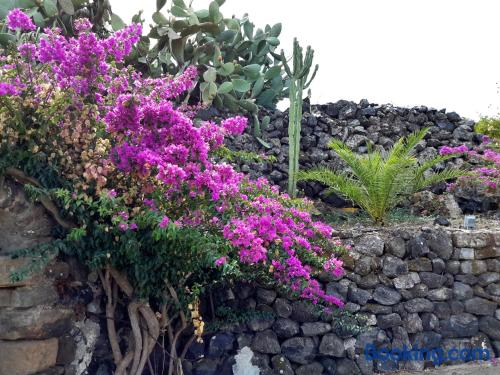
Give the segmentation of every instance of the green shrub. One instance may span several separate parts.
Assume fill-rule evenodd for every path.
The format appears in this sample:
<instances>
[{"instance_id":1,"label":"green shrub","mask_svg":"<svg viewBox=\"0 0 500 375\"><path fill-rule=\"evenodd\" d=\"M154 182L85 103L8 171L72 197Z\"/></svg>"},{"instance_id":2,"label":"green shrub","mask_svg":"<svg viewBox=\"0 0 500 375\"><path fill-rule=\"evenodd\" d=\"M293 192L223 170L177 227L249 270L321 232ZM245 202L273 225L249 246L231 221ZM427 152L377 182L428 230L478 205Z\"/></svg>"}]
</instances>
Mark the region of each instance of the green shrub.
<instances>
[{"instance_id":1,"label":"green shrub","mask_svg":"<svg viewBox=\"0 0 500 375\"><path fill-rule=\"evenodd\" d=\"M495 139L500 139L500 118L490 117L482 117L476 124L474 129L476 133L487 135L489 137Z\"/></svg>"},{"instance_id":2,"label":"green shrub","mask_svg":"<svg viewBox=\"0 0 500 375\"><path fill-rule=\"evenodd\" d=\"M384 224L388 212L395 207L410 195L432 184L456 178L465 174L463 170L447 169L440 172L429 172L430 168L454 156L450 155L441 155L420 164L414 155L414 148L425 136L427 129L423 129L405 138L399 139L387 154L383 155L380 151L371 151L365 155L360 155L355 153L339 140L333 140L330 146L345 163L349 167L348 171L334 171L324 168L320 168L298 173L299 180L310 180L317 181L329 186L331 192L339 193L363 208L377 224Z\"/></svg>"}]
</instances>

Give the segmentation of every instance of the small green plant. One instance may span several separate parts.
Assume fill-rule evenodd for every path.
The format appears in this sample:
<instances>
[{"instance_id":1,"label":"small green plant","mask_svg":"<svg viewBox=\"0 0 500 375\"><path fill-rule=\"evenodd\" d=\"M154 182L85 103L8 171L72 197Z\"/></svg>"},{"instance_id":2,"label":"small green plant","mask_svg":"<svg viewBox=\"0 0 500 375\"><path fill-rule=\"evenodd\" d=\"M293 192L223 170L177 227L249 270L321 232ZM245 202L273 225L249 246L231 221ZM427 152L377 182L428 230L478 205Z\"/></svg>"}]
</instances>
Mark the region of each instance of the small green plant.
<instances>
[{"instance_id":1,"label":"small green plant","mask_svg":"<svg viewBox=\"0 0 500 375\"><path fill-rule=\"evenodd\" d=\"M318 69L318 65L316 65L311 78L307 81L311 68L314 55L314 52L309 45L304 58L303 51L295 37L293 52L293 69L291 69L286 60L283 49L281 52L281 58L290 81L289 100L290 98L289 123L288 131L289 139L289 161L288 194L294 198L297 196L297 174L299 170L300 136L301 128L303 97L303 90L308 88L315 76Z\"/></svg>"},{"instance_id":2,"label":"small green plant","mask_svg":"<svg viewBox=\"0 0 500 375\"><path fill-rule=\"evenodd\" d=\"M317 181L329 186L331 192L339 193L352 201L365 210L376 224L384 225L389 212L410 195L433 184L463 176L467 172L457 169L445 169L439 172L429 172L432 167L454 156L450 155L439 155L420 164L414 155L414 148L424 137L428 129L423 129L406 137L400 138L385 156L379 151L372 151L370 147L369 154L361 155L355 153L339 140L333 140L330 146L345 163L349 167L349 171L333 171L326 168L319 168L299 173L299 179Z\"/></svg>"},{"instance_id":3,"label":"small green plant","mask_svg":"<svg viewBox=\"0 0 500 375\"><path fill-rule=\"evenodd\" d=\"M500 149L500 118L496 117L482 117L476 124L474 128L475 132L481 134L485 135L491 139L491 143L490 147L496 149Z\"/></svg>"}]
</instances>

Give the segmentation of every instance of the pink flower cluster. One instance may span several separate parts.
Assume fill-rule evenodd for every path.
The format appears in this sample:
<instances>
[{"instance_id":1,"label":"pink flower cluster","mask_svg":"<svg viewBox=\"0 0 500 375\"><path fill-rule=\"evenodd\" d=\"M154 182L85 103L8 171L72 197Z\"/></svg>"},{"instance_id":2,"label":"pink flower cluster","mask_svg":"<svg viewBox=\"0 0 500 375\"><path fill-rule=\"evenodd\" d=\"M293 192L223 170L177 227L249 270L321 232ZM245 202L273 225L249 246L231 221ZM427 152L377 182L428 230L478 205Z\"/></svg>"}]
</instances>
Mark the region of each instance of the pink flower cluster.
<instances>
[{"instance_id":1,"label":"pink flower cluster","mask_svg":"<svg viewBox=\"0 0 500 375\"><path fill-rule=\"evenodd\" d=\"M130 53L133 46L139 39L142 32L141 24L133 24L105 39L100 39L91 31L91 23L86 19L77 19L75 23L75 28L79 33L77 38L67 38L61 34L59 29L44 29L46 36L41 39L36 51L36 57L40 62L49 65L61 89L72 89L77 95L86 95L92 92L106 91L106 86L110 84L115 68L110 64L112 60L118 63L123 62L124 57Z\"/></svg>"},{"instance_id":2,"label":"pink flower cluster","mask_svg":"<svg viewBox=\"0 0 500 375\"><path fill-rule=\"evenodd\" d=\"M0 82L0 96L11 95L17 95L19 92L18 88L14 85L10 83L4 82Z\"/></svg>"},{"instance_id":3,"label":"pink flower cluster","mask_svg":"<svg viewBox=\"0 0 500 375\"><path fill-rule=\"evenodd\" d=\"M10 30L17 31L15 30L28 31L32 31L37 29L30 17L18 8L12 10L7 14L6 21L7 26Z\"/></svg>"},{"instance_id":4,"label":"pink flower cluster","mask_svg":"<svg viewBox=\"0 0 500 375\"><path fill-rule=\"evenodd\" d=\"M465 153L469 151L468 147L464 145L460 145L460 146L453 147L447 146L442 146L439 151L440 155L448 155L452 154Z\"/></svg>"},{"instance_id":5,"label":"pink flower cluster","mask_svg":"<svg viewBox=\"0 0 500 375\"><path fill-rule=\"evenodd\" d=\"M491 191L495 191L500 185L500 153L490 149L484 149L482 152L470 149L465 145L455 147L443 146L439 151L441 155L445 155L464 154L470 158L475 160L475 162L484 165L473 170L473 175L469 176L465 176L458 179L457 183L448 184L448 190L455 190L460 184L475 183L484 187ZM483 147L492 141L487 137L483 137Z\"/></svg>"},{"instance_id":6,"label":"pink flower cluster","mask_svg":"<svg viewBox=\"0 0 500 375\"><path fill-rule=\"evenodd\" d=\"M216 162L211 153L223 144L225 135L243 133L248 121L240 116L224 120L219 124L209 121L196 125L189 110L175 105L172 99L193 88L197 74L196 67L188 67L179 77L143 78L140 73L117 67L139 39L141 32L140 25L132 25L104 39L99 39L91 30L91 24L86 20L78 20L74 27L79 33L76 38L66 38L57 30L46 30L38 45L25 46L21 49L26 56L34 56L46 75L46 80L62 92L67 92L72 100L71 111L90 103L98 109L103 132L102 136L112 145L106 162L112 163L120 175L135 181L144 205L141 209L159 220L154 224L161 229L174 225L198 227L202 230L216 230L232 247L231 251L218 257L214 264L220 267L230 259L255 268L271 272L278 282L287 285L301 297L312 301L342 306L342 302L335 297L327 295L313 275L317 271L327 272L338 278L343 274L343 263L334 256L341 245L338 239L332 237L332 227L313 220L308 212L294 207L294 202L264 179L250 181L229 164ZM139 229L133 220L134 210L128 208L117 213L111 220L119 229L125 231ZM109 200L118 197L115 187L107 185L105 190ZM3 84L4 92L14 92L10 86Z\"/></svg>"}]
</instances>

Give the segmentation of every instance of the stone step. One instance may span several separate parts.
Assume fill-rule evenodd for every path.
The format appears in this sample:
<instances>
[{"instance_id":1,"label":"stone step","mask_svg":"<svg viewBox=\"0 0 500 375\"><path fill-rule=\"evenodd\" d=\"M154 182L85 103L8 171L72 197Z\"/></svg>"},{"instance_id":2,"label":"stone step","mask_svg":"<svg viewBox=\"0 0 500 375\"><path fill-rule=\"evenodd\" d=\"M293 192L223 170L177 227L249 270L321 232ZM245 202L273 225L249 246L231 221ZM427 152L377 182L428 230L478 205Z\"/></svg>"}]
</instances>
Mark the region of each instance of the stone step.
<instances>
[{"instance_id":1,"label":"stone step","mask_svg":"<svg viewBox=\"0 0 500 375\"><path fill-rule=\"evenodd\" d=\"M58 339L52 338L45 340L13 341L0 341L0 375L31 375L48 369L56 365L58 349Z\"/></svg>"}]
</instances>

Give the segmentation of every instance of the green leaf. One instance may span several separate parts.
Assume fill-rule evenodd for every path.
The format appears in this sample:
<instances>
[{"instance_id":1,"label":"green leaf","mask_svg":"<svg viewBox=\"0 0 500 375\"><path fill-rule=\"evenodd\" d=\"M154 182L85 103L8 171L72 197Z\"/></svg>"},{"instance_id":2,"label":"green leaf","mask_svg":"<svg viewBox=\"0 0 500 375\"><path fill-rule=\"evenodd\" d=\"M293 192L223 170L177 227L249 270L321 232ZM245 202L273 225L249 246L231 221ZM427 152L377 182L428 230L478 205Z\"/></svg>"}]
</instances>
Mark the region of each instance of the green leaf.
<instances>
[{"instance_id":1,"label":"green leaf","mask_svg":"<svg viewBox=\"0 0 500 375\"><path fill-rule=\"evenodd\" d=\"M271 148L271 145L265 141L261 138L260 137L256 137L256 139L264 148L269 149Z\"/></svg>"},{"instance_id":2,"label":"green leaf","mask_svg":"<svg viewBox=\"0 0 500 375\"><path fill-rule=\"evenodd\" d=\"M239 103L240 106L247 111L253 114L257 114L258 110L258 107L253 101L249 100L240 100Z\"/></svg>"},{"instance_id":3,"label":"green leaf","mask_svg":"<svg viewBox=\"0 0 500 375\"><path fill-rule=\"evenodd\" d=\"M61 8L64 12L65 13L69 15L74 15L75 11L74 5L73 4L71 0L58 0L59 4Z\"/></svg>"},{"instance_id":4,"label":"green leaf","mask_svg":"<svg viewBox=\"0 0 500 375\"><path fill-rule=\"evenodd\" d=\"M258 96L257 100L257 104L267 107L271 107L273 105L273 101L276 96L275 91L271 89L267 89Z\"/></svg>"},{"instance_id":5,"label":"green leaf","mask_svg":"<svg viewBox=\"0 0 500 375\"><path fill-rule=\"evenodd\" d=\"M44 27L45 25L45 20L42 14L37 10L31 15L33 19L35 24L39 27Z\"/></svg>"},{"instance_id":6,"label":"green leaf","mask_svg":"<svg viewBox=\"0 0 500 375\"><path fill-rule=\"evenodd\" d=\"M279 39L276 37L270 37L266 38L267 43L272 46L278 46L280 43Z\"/></svg>"},{"instance_id":7,"label":"green leaf","mask_svg":"<svg viewBox=\"0 0 500 375\"><path fill-rule=\"evenodd\" d=\"M270 33L269 33L271 37L276 37L277 39L281 33L282 28L282 24L281 23L277 23L271 28Z\"/></svg>"},{"instance_id":8,"label":"green leaf","mask_svg":"<svg viewBox=\"0 0 500 375\"><path fill-rule=\"evenodd\" d=\"M241 42L237 48L237 52L240 54L247 54L252 46L254 42L246 40L248 41L245 41Z\"/></svg>"},{"instance_id":9,"label":"green leaf","mask_svg":"<svg viewBox=\"0 0 500 375\"><path fill-rule=\"evenodd\" d=\"M265 75L265 79L267 80L271 80L279 75L281 75L280 74L282 70L281 66L273 66L266 71Z\"/></svg>"},{"instance_id":10,"label":"green leaf","mask_svg":"<svg viewBox=\"0 0 500 375\"><path fill-rule=\"evenodd\" d=\"M210 67L203 73L203 77L206 82L215 82L217 75L217 73L215 69L211 67Z\"/></svg>"},{"instance_id":11,"label":"green leaf","mask_svg":"<svg viewBox=\"0 0 500 375\"><path fill-rule=\"evenodd\" d=\"M195 13L198 18L201 19L209 18L209 11L207 9L204 9L200 10L195 12Z\"/></svg>"},{"instance_id":12,"label":"green leaf","mask_svg":"<svg viewBox=\"0 0 500 375\"><path fill-rule=\"evenodd\" d=\"M57 5L55 0L44 0L43 3L43 7L47 16L52 17L59 13L58 12Z\"/></svg>"},{"instance_id":13,"label":"green leaf","mask_svg":"<svg viewBox=\"0 0 500 375\"><path fill-rule=\"evenodd\" d=\"M217 4L220 6L222 6L225 2L225 0L216 0Z\"/></svg>"},{"instance_id":14,"label":"green leaf","mask_svg":"<svg viewBox=\"0 0 500 375\"><path fill-rule=\"evenodd\" d=\"M224 94L223 97L223 103L226 108L233 112L236 112L241 109L240 108L238 104L238 102L234 97L234 96L228 94Z\"/></svg>"},{"instance_id":15,"label":"green leaf","mask_svg":"<svg viewBox=\"0 0 500 375\"><path fill-rule=\"evenodd\" d=\"M202 93L202 99L205 104L210 104L213 100L217 94L217 85L213 82L204 82L200 84L200 89Z\"/></svg>"},{"instance_id":16,"label":"green leaf","mask_svg":"<svg viewBox=\"0 0 500 375\"><path fill-rule=\"evenodd\" d=\"M243 79L233 79L232 81L234 90L238 92L244 93L250 90L251 85L250 82L247 81Z\"/></svg>"},{"instance_id":17,"label":"green leaf","mask_svg":"<svg viewBox=\"0 0 500 375\"><path fill-rule=\"evenodd\" d=\"M183 37L193 35L199 32L199 31L203 31L211 33L216 33L218 30L218 26L215 24L210 22L206 22L204 23L198 24L185 27L181 32L181 36Z\"/></svg>"},{"instance_id":18,"label":"green leaf","mask_svg":"<svg viewBox=\"0 0 500 375\"><path fill-rule=\"evenodd\" d=\"M251 79L256 79L259 77L260 73L261 66L258 64L249 64L251 65L244 66L243 69L244 74Z\"/></svg>"},{"instance_id":19,"label":"green leaf","mask_svg":"<svg viewBox=\"0 0 500 375\"><path fill-rule=\"evenodd\" d=\"M218 108L222 108L223 106L223 102L220 96L220 95L216 95L213 101L213 104ZM217 93L219 94L219 92Z\"/></svg>"},{"instance_id":20,"label":"green leaf","mask_svg":"<svg viewBox=\"0 0 500 375\"><path fill-rule=\"evenodd\" d=\"M270 123L270 117L268 116L264 116L261 123L261 126L263 129L267 128L267 127Z\"/></svg>"},{"instance_id":21,"label":"green leaf","mask_svg":"<svg viewBox=\"0 0 500 375\"><path fill-rule=\"evenodd\" d=\"M156 3L156 7L157 11L160 11L164 6L165 5L167 0L157 0Z\"/></svg>"},{"instance_id":22,"label":"green leaf","mask_svg":"<svg viewBox=\"0 0 500 375\"><path fill-rule=\"evenodd\" d=\"M266 40L262 40L257 44L256 51L256 55L258 56L262 56L266 54L267 53L266 46L267 48L267 44Z\"/></svg>"},{"instance_id":23,"label":"green leaf","mask_svg":"<svg viewBox=\"0 0 500 375\"><path fill-rule=\"evenodd\" d=\"M247 21L243 26L244 33L247 38L251 40L253 39L253 37L254 25L249 21Z\"/></svg>"},{"instance_id":24,"label":"green leaf","mask_svg":"<svg viewBox=\"0 0 500 375\"><path fill-rule=\"evenodd\" d=\"M171 9L171 14L176 17L188 17L189 15L184 9L178 6L174 5Z\"/></svg>"},{"instance_id":25,"label":"green leaf","mask_svg":"<svg viewBox=\"0 0 500 375\"><path fill-rule=\"evenodd\" d=\"M24 9L33 8L38 6L36 1L34 0L15 0L14 3L16 4L13 6L19 8Z\"/></svg>"},{"instance_id":26,"label":"green leaf","mask_svg":"<svg viewBox=\"0 0 500 375\"><path fill-rule=\"evenodd\" d=\"M111 25L113 30L116 31L123 29L126 26L124 22L119 16L115 14L111 14Z\"/></svg>"},{"instance_id":27,"label":"green leaf","mask_svg":"<svg viewBox=\"0 0 500 375\"><path fill-rule=\"evenodd\" d=\"M6 46L10 43L15 43L16 39L16 38L14 35L6 33L0 33L0 44Z\"/></svg>"},{"instance_id":28,"label":"green leaf","mask_svg":"<svg viewBox=\"0 0 500 375\"><path fill-rule=\"evenodd\" d=\"M217 71L220 75L224 76L228 76L232 74L234 72L235 68L234 63L230 62L222 65Z\"/></svg>"},{"instance_id":29,"label":"green leaf","mask_svg":"<svg viewBox=\"0 0 500 375\"><path fill-rule=\"evenodd\" d=\"M156 24L164 26L168 24L168 19L160 12L158 11L154 13L153 12L152 19Z\"/></svg>"},{"instance_id":30,"label":"green leaf","mask_svg":"<svg viewBox=\"0 0 500 375\"><path fill-rule=\"evenodd\" d=\"M217 37L217 41L220 42L231 42L233 41L235 36L236 36L236 32L233 30L225 30Z\"/></svg>"},{"instance_id":31,"label":"green leaf","mask_svg":"<svg viewBox=\"0 0 500 375\"><path fill-rule=\"evenodd\" d=\"M219 86L218 91L219 94L223 94L231 92L233 89L233 83L228 81L223 83Z\"/></svg>"},{"instance_id":32,"label":"green leaf","mask_svg":"<svg viewBox=\"0 0 500 375\"><path fill-rule=\"evenodd\" d=\"M209 14L210 18L213 22L218 23L222 21L223 17L219 10L219 5L216 1L212 1L209 6Z\"/></svg>"},{"instance_id":33,"label":"green leaf","mask_svg":"<svg viewBox=\"0 0 500 375\"><path fill-rule=\"evenodd\" d=\"M143 12L141 11L143 10L140 11L132 17L132 22L135 23L142 23L141 16Z\"/></svg>"},{"instance_id":34,"label":"green leaf","mask_svg":"<svg viewBox=\"0 0 500 375\"><path fill-rule=\"evenodd\" d=\"M186 42L187 38L178 38L180 39L170 40L171 44L171 48L172 54L179 65L184 63L184 49Z\"/></svg>"},{"instance_id":35,"label":"green leaf","mask_svg":"<svg viewBox=\"0 0 500 375\"><path fill-rule=\"evenodd\" d=\"M264 78L262 77L260 77L255 83L252 90L252 97L254 98L258 96L262 90L264 86Z\"/></svg>"},{"instance_id":36,"label":"green leaf","mask_svg":"<svg viewBox=\"0 0 500 375\"><path fill-rule=\"evenodd\" d=\"M228 28L229 29L233 30L236 32L240 32L240 25L238 21L238 20L232 18L227 20L226 19L226 24Z\"/></svg>"},{"instance_id":37,"label":"green leaf","mask_svg":"<svg viewBox=\"0 0 500 375\"><path fill-rule=\"evenodd\" d=\"M174 5L179 7L183 9L186 9L187 7L184 1L182 0L173 0L173 3Z\"/></svg>"}]
</instances>

